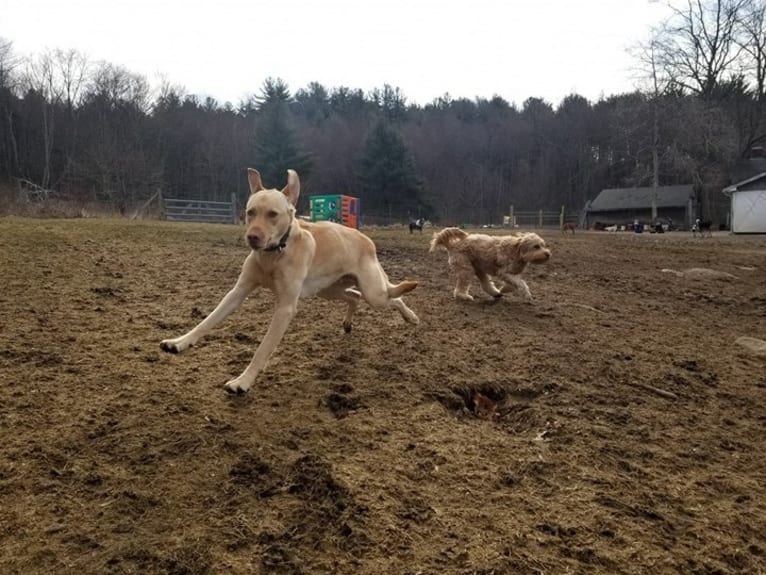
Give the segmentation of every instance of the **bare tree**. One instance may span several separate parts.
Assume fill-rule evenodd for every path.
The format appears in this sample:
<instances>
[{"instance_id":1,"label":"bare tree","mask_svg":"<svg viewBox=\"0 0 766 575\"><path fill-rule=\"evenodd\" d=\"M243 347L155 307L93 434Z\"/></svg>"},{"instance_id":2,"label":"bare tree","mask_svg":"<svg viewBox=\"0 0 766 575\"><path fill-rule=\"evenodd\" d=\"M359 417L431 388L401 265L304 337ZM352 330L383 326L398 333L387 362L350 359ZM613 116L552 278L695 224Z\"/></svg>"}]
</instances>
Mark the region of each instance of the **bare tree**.
<instances>
[{"instance_id":1,"label":"bare tree","mask_svg":"<svg viewBox=\"0 0 766 575\"><path fill-rule=\"evenodd\" d=\"M742 51L743 20L754 0L686 0L685 2L673 1L668 3L672 15L664 24L654 43L658 63L674 84L695 94L705 97L713 95L723 82L738 72L735 68Z\"/></svg>"},{"instance_id":2,"label":"bare tree","mask_svg":"<svg viewBox=\"0 0 766 575\"><path fill-rule=\"evenodd\" d=\"M739 40L742 51L742 81L745 85L747 92L744 97L739 99L739 104L735 110L737 123L740 128L740 155L747 155L752 148L766 137L766 67L766 0L752 0L744 14L742 21L742 33Z\"/></svg>"},{"instance_id":3,"label":"bare tree","mask_svg":"<svg viewBox=\"0 0 766 575\"><path fill-rule=\"evenodd\" d=\"M88 88L89 96L99 98L111 107L121 103L128 102L138 110L144 113L150 112L150 87L145 77L139 74L132 73L123 67L105 62L100 62L90 75L90 80Z\"/></svg>"},{"instance_id":4,"label":"bare tree","mask_svg":"<svg viewBox=\"0 0 766 575\"><path fill-rule=\"evenodd\" d=\"M744 66L753 76L755 94L758 100L763 100L766 96L766 0L752 0L742 19L742 34L739 40L745 59Z\"/></svg>"},{"instance_id":5,"label":"bare tree","mask_svg":"<svg viewBox=\"0 0 766 575\"><path fill-rule=\"evenodd\" d=\"M43 142L43 154L44 158L40 183L41 187L48 188L51 180L51 157L54 144L55 122L54 108L61 101L61 86L57 83L54 52L46 51L29 60L25 75L25 84L28 90L35 92L41 100L41 114Z\"/></svg>"},{"instance_id":6,"label":"bare tree","mask_svg":"<svg viewBox=\"0 0 766 575\"><path fill-rule=\"evenodd\" d=\"M660 127L660 120L667 97L674 87L674 81L671 71L662 67L661 62L664 46L661 39L662 33L656 30L652 30L649 41L640 44L635 51L638 64L639 84L649 106L651 114L651 131L650 144L652 163L651 167L652 195L651 209L652 213L652 221L657 219L657 193L660 183L660 154L661 150Z\"/></svg>"},{"instance_id":7,"label":"bare tree","mask_svg":"<svg viewBox=\"0 0 766 575\"><path fill-rule=\"evenodd\" d=\"M71 49L69 50L56 50L54 54L55 65L57 70L58 80L60 86L59 90L62 102L66 105L67 110L71 116L75 108L80 103L82 92L89 70L89 64L86 56L80 52Z\"/></svg>"},{"instance_id":8,"label":"bare tree","mask_svg":"<svg viewBox=\"0 0 766 575\"><path fill-rule=\"evenodd\" d=\"M0 37L0 88L11 88L15 85L14 73L15 69L21 64L22 59L14 54L12 42Z\"/></svg>"},{"instance_id":9,"label":"bare tree","mask_svg":"<svg viewBox=\"0 0 766 575\"><path fill-rule=\"evenodd\" d=\"M98 63L85 88L81 114L83 121L83 145L82 156L79 166L79 176L93 188L102 199L106 199L122 213L156 186L157 168L147 149L145 124L148 120L149 103L148 98L149 90L147 81L143 76L129 72L125 68L107 63Z\"/></svg>"}]
</instances>

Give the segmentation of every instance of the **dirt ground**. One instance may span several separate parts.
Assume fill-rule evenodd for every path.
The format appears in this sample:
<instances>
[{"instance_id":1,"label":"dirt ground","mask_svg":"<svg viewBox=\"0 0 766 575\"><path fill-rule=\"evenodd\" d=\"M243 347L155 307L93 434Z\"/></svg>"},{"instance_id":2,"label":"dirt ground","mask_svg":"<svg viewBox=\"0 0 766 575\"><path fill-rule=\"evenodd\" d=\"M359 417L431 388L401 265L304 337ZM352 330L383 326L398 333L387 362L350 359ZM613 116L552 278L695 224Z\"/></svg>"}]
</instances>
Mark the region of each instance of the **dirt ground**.
<instances>
[{"instance_id":1,"label":"dirt ground","mask_svg":"<svg viewBox=\"0 0 766 575\"><path fill-rule=\"evenodd\" d=\"M428 254L429 232L371 231L391 280L418 279L421 286L404 298L423 322L412 328L394 312L361 307L351 335L343 334L341 304L306 299L266 371L245 397L227 397L221 385L244 368L266 330L274 298L261 291L196 347L178 356L161 353L158 341L184 333L209 312L232 285L247 252L239 227L108 220L32 220L5 218L0 227L0 574L343 574L382 575L625 573L766 574L766 359L734 343L741 335L766 339L766 238L720 235L702 240L684 234L543 233L554 253L551 262L524 273L535 299L530 305L511 295L494 302L473 287L477 302L454 302L445 253ZM714 278L660 271L707 267L736 277Z\"/></svg>"}]
</instances>

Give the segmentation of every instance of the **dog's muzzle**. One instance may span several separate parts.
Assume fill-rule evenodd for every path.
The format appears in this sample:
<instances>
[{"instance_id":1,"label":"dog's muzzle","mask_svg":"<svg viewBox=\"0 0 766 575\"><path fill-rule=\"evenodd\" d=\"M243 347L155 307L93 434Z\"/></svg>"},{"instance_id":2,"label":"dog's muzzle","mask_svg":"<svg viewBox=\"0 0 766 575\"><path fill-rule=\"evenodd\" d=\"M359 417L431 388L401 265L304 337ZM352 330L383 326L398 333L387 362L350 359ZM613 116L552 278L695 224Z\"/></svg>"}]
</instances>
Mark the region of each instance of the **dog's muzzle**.
<instances>
[{"instance_id":1,"label":"dog's muzzle","mask_svg":"<svg viewBox=\"0 0 766 575\"><path fill-rule=\"evenodd\" d=\"M261 242L262 241L259 236L251 235L247 235L246 240L250 248L255 251L262 249L264 247Z\"/></svg>"}]
</instances>

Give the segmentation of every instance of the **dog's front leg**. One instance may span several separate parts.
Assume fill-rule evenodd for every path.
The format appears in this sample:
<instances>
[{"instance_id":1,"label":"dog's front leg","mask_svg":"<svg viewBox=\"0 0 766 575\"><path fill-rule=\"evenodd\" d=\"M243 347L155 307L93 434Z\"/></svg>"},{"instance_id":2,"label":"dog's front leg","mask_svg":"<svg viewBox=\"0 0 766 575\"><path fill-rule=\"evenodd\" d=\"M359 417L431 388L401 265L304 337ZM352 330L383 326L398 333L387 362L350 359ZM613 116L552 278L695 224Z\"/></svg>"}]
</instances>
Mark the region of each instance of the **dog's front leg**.
<instances>
[{"instance_id":1,"label":"dog's front leg","mask_svg":"<svg viewBox=\"0 0 766 575\"><path fill-rule=\"evenodd\" d=\"M297 310L298 292L292 298L283 297L279 298L276 311L270 323L265 337L258 347L251 362L242 374L226 383L225 388L226 392L239 394L247 392L254 382L259 373L263 370L269 358L281 340Z\"/></svg>"},{"instance_id":2,"label":"dog's front leg","mask_svg":"<svg viewBox=\"0 0 766 575\"><path fill-rule=\"evenodd\" d=\"M505 282L500 291L503 293L507 293L511 291L515 288L527 302L532 302L532 296L530 291L526 282L518 276L509 274L502 277Z\"/></svg>"},{"instance_id":3,"label":"dog's front leg","mask_svg":"<svg viewBox=\"0 0 766 575\"><path fill-rule=\"evenodd\" d=\"M161 341L160 346L162 350L172 353L179 353L187 349L195 343L240 306L247 296L252 291L253 286L247 283L238 281L234 288L227 293L215 309L206 318L190 331L182 336L172 339L168 339Z\"/></svg>"},{"instance_id":4,"label":"dog's front leg","mask_svg":"<svg viewBox=\"0 0 766 575\"><path fill-rule=\"evenodd\" d=\"M496 288L494 284L490 278L486 273L482 272L476 272L476 274L484 291L488 294L496 298L500 297L502 294L502 292Z\"/></svg>"}]
</instances>

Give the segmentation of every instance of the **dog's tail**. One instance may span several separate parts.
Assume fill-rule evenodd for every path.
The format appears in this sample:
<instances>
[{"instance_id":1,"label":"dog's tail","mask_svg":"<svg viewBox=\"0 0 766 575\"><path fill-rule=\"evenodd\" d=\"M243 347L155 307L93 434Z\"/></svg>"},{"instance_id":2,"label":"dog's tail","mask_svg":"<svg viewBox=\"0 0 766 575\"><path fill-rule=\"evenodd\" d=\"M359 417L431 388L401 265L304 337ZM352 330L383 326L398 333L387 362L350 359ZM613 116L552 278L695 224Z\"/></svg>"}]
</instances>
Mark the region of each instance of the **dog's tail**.
<instances>
[{"instance_id":1,"label":"dog's tail","mask_svg":"<svg viewBox=\"0 0 766 575\"><path fill-rule=\"evenodd\" d=\"M438 247L443 247L447 250L454 243L458 242L465 238L468 234L459 228L451 227L450 228L446 228L434 234L431 241L429 251L431 252L435 251Z\"/></svg>"},{"instance_id":2,"label":"dog's tail","mask_svg":"<svg viewBox=\"0 0 766 575\"><path fill-rule=\"evenodd\" d=\"M388 294L390 298L397 298L413 290L418 286L418 282L409 280L406 280L396 285L389 284L388 289Z\"/></svg>"}]
</instances>

